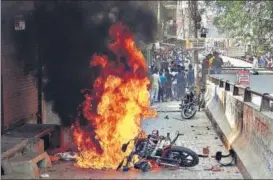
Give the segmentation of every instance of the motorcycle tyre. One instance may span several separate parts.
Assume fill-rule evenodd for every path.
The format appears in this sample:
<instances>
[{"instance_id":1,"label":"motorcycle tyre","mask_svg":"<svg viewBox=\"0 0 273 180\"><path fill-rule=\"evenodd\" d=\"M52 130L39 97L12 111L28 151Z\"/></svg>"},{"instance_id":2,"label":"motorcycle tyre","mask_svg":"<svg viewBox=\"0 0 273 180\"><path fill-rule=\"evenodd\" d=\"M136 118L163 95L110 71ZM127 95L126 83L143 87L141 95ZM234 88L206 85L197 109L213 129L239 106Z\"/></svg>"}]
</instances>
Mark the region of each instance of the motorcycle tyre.
<instances>
[{"instance_id":1,"label":"motorcycle tyre","mask_svg":"<svg viewBox=\"0 0 273 180\"><path fill-rule=\"evenodd\" d=\"M190 119L196 115L194 114L196 114L198 109L197 108L196 106L195 112L190 116L188 117L185 116L185 112L184 112L186 108L183 108L181 111L181 117L184 119Z\"/></svg>"},{"instance_id":2,"label":"motorcycle tyre","mask_svg":"<svg viewBox=\"0 0 273 180\"><path fill-rule=\"evenodd\" d=\"M170 152L174 151L175 152L184 152L190 155L193 159L192 163L190 164L184 164L180 163L180 165L179 163L180 167L193 167L199 164L199 157L195 152L190 149L180 146L172 146L168 151L166 154L167 155L163 158L168 158Z\"/></svg>"}]
</instances>

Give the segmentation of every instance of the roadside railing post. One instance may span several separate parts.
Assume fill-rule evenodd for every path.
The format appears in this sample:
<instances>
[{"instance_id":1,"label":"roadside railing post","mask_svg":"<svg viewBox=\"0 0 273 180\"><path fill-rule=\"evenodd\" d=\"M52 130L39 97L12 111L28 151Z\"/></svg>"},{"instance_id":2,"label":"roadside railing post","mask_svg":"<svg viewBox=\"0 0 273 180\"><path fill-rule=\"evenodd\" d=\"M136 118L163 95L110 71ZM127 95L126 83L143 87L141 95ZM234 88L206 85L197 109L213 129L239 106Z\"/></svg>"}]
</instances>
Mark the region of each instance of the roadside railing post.
<instances>
[{"instance_id":1,"label":"roadside railing post","mask_svg":"<svg viewBox=\"0 0 273 180\"><path fill-rule=\"evenodd\" d=\"M260 107L260 111L270 111L270 100L266 97L270 95L268 93L264 93L262 97L261 106Z\"/></svg>"},{"instance_id":2,"label":"roadside railing post","mask_svg":"<svg viewBox=\"0 0 273 180\"><path fill-rule=\"evenodd\" d=\"M234 84L233 92L233 96L238 96L239 94L239 88L235 85Z\"/></svg>"},{"instance_id":3,"label":"roadside railing post","mask_svg":"<svg viewBox=\"0 0 273 180\"><path fill-rule=\"evenodd\" d=\"M220 80L219 87L222 88L224 87L224 82L221 78Z\"/></svg>"},{"instance_id":4,"label":"roadside railing post","mask_svg":"<svg viewBox=\"0 0 273 180\"><path fill-rule=\"evenodd\" d=\"M251 92L249 87L246 87L244 90L244 97L243 98L244 102L251 102L252 98L251 96Z\"/></svg>"},{"instance_id":5,"label":"roadside railing post","mask_svg":"<svg viewBox=\"0 0 273 180\"><path fill-rule=\"evenodd\" d=\"M228 80L225 82L225 91L230 91L230 84Z\"/></svg>"}]
</instances>

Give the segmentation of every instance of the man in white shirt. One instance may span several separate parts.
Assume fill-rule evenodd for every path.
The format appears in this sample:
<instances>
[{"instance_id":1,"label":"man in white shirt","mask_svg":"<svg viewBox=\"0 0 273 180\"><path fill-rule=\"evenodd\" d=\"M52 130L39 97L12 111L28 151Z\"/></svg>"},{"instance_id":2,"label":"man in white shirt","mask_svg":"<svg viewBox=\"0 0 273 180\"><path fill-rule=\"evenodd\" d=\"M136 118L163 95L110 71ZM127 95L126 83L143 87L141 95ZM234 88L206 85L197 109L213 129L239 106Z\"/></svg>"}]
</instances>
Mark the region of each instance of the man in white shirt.
<instances>
[{"instance_id":1,"label":"man in white shirt","mask_svg":"<svg viewBox=\"0 0 273 180\"><path fill-rule=\"evenodd\" d=\"M158 73L158 71L159 70L155 69L152 76L151 77L151 87L150 98L152 102L152 103L156 101L158 99L158 95L160 82L160 77Z\"/></svg>"},{"instance_id":2,"label":"man in white shirt","mask_svg":"<svg viewBox=\"0 0 273 180\"><path fill-rule=\"evenodd\" d=\"M176 98L177 96L177 81L176 76L178 72L174 71L174 70L173 68L170 74L173 76L174 81L173 79L172 84L172 88L171 86L172 92L172 98Z\"/></svg>"},{"instance_id":3,"label":"man in white shirt","mask_svg":"<svg viewBox=\"0 0 273 180\"><path fill-rule=\"evenodd\" d=\"M258 67L258 59L255 55L253 58L252 67L252 69L255 69L253 70L258 69L259 65Z\"/></svg>"}]
</instances>

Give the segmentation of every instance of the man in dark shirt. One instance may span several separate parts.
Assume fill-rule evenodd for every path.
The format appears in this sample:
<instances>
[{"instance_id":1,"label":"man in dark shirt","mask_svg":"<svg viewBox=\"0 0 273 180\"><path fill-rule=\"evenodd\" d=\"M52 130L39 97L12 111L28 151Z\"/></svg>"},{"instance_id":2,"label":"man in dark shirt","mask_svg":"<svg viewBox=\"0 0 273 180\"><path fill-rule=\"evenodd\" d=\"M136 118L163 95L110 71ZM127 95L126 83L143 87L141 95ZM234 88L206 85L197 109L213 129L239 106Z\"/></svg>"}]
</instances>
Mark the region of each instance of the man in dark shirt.
<instances>
[{"instance_id":1,"label":"man in dark shirt","mask_svg":"<svg viewBox=\"0 0 273 180\"><path fill-rule=\"evenodd\" d=\"M223 59L220 57L218 52L214 52L213 54L214 56L214 60L212 66L215 72L215 74L221 74L222 66L224 63L223 64Z\"/></svg>"},{"instance_id":2,"label":"man in dark shirt","mask_svg":"<svg viewBox=\"0 0 273 180\"><path fill-rule=\"evenodd\" d=\"M205 84L206 80L206 75L208 74L209 66L209 60L213 55L212 54L208 54L203 61L202 66L202 83Z\"/></svg>"},{"instance_id":3,"label":"man in dark shirt","mask_svg":"<svg viewBox=\"0 0 273 180\"><path fill-rule=\"evenodd\" d=\"M172 84L173 78L168 69L166 69L166 72L165 70L167 80L166 85L166 98L168 99L172 99L173 98L172 93Z\"/></svg>"}]
</instances>

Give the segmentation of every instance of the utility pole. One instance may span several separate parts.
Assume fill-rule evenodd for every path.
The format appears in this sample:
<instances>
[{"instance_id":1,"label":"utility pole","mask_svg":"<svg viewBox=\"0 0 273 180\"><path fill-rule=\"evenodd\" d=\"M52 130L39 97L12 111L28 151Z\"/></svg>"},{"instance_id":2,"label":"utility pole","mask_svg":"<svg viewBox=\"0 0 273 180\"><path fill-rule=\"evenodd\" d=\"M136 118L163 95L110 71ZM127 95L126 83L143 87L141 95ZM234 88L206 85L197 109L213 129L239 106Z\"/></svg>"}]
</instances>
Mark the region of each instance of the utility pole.
<instances>
[{"instance_id":1,"label":"utility pole","mask_svg":"<svg viewBox=\"0 0 273 180\"><path fill-rule=\"evenodd\" d=\"M199 67L198 53L198 49L196 49L198 46L198 17L199 15L198 10L198 6L197 1L190 1L190 7L193 23L193 34L195 42L197 46L197 47L194 48L193 55L194 68L195 74L195 85L197 93L198 93L200 88L199 85L199 78L198 73Z\"/></svg>"},{"instance_id":2,"label":"utility pole","mask_svg":"<svg viewBox=\"0 0 273 180\"><path fill-rule=\"evenodd\" d=\"M191 13L192 9L191 0L189 0L188 3L188 21L189 25L187 26L189 26L188 31L188 38L191 39L192 24L191 21L192 23L192 14L191 16L192 11Z\"/></svg>"},{"instance_id":3,"label":"utility pole","mask_svg":"<svg viewBox=\"0 0 273 180\"><path fill-rule=\"evenodd\" d=\"M185 39L185 25L184 27L185 23L185 14L183 8L184 7L181 7L182 11L181 9L182 13L182 26L183 24L182 29L183 35L183 39Z\"/></svg>"}]
</instances>

